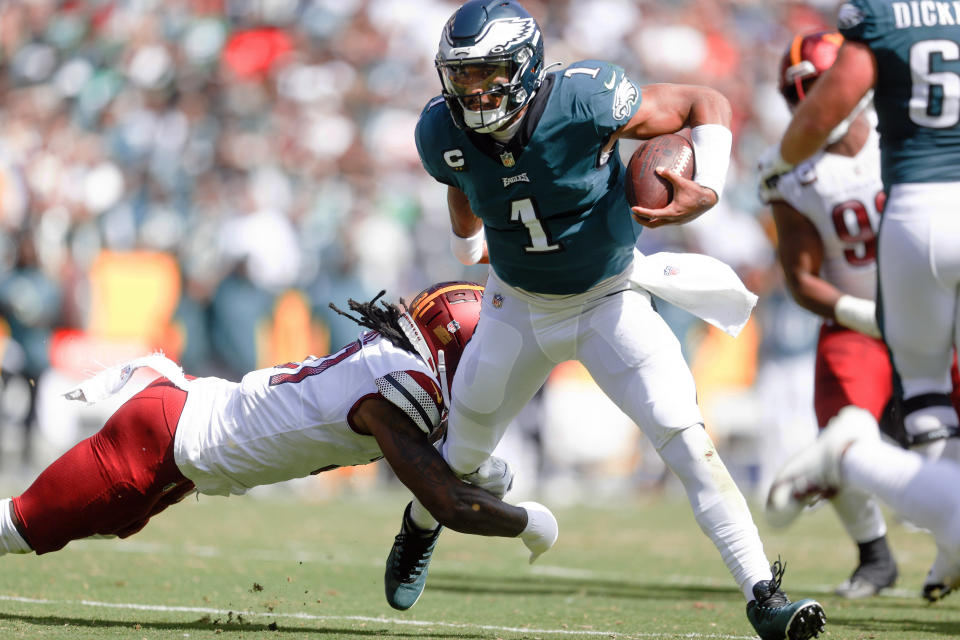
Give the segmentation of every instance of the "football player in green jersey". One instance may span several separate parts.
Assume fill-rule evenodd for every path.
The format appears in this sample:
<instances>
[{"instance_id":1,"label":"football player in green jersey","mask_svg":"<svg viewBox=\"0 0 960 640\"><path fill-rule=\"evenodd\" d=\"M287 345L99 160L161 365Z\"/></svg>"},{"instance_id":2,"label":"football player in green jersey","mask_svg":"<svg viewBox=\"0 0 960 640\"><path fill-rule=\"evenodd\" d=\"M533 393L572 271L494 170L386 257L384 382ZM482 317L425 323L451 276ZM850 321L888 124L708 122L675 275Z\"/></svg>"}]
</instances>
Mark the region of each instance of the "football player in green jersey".
<instances>
[{"instance_id":1,"label":"football player in green jersey","mask_svg":"<svg viewBox=\"0 0 960 640\"><path fill-rule=\"evenodd\" d=\"M639 87L619 66L599 60L582 61L548 72L542 34L534 18L515 1L471 0L459 8L444 27L435 63L443 90L422 111L415 136L422 164L435 179L447 186L453 252L465 265L488 260L491 266L479 324L455 376L444 457L457 473L470 473L490 456L511 421L538 390L556 364L573 358L582 362L605 393L643 430L686 489L698 524L716 546L747 601L748 618L763 639L808 639L823 630L823 607L811 599L791 603L780 588L780 565L772 573L750 511L704 428L693 378L674 335L654 309L649 292L638 284L635 268L645 260L634 249L641 228L688 222L711 208L721 195L731 151L730 106L726 98L710 87L664 84ZM620 138L643 139L690 127L697 165L692 181L667 172L675 197L664 209L629 208L624 192L624 169L617 144ZM415 500L404 515L401 532L388 558L385 579L387 600L397 610L411 607L423 591L432 546L412 544L437 534L437 522ZM668 275L681 276L682 269L667 269Z\"/></svg>"},{"instance_id":2,"label":"football player in green jersey","mask_svg":"<svg viewBox=\"0 0 960 640\"><path fill-rule=\"evenodd\" d=\"M872 96L877 111L881 150L882 178L887 197L878 239L878 275L877 318L894 366L895 387L902 401L903 425L910 447L934 459L960 460L958 417L949 397L952 386L950 368L960 326L958 319L960 283L960 209L960 15L956 3L894 2L887 0L852 0L841 6L837 20L845 41L833 66L821 77L805 101L798 107L778 149L763 165L761 180L772 180L822 147L828 136ZM938 538L941 551L925 582L924 592L939 592L947 580L960 576L960 556L952 558L942 550L952 542ZM955 487L942 484L921 489L944 497L944 506ZM910 475L903 475L904 491Z\"/></svg>"}]
</instances>

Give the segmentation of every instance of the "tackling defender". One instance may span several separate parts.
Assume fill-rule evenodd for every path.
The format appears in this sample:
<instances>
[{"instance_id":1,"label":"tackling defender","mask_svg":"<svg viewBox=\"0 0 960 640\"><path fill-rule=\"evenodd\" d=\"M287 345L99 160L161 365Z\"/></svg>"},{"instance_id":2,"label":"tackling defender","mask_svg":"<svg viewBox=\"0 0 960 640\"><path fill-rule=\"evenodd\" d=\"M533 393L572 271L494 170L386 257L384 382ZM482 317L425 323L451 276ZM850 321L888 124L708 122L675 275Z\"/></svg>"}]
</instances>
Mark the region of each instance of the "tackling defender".
<instances>
[{"instance_id":1,"label":"tackling defender","mask_svg":"<svg viewBox=\"0 0 960 640\"><path fill-rule=\"evenodd\" d=\"M624 193L624 168L619 156L619 138L644 139L690 126L698 166L693 181L662 171L674 186L674 200L662 210L633 207L633 219L647 227L684 223L704 213L718 201L726 175L731 145L730 104L720 93L705 87L666 84L638 87L617 64L588 59L547 74L541 30L527 11L515 1L472 0L459 8L444 28L436 61L443 92L427 104L417 125L416 142L424 168L447 189L455 255L466 265L488 260L491 266L478 330L465 352L456 378L444 457L457 473L471 473L487 460L511 421L536 392L557 362L579 359L604 391L640 426L685 487L699 525L717 547L748 602L746 615L762 638L806 640L823 629L824 611L813 599L791 603L780 589L781 569L773 575L746 502L726 470L704 428L692 375L683 359L677 339L653 308L649 292L636 285L632 273L637 260L633 249L640 229L631 219ZM406 610L418 600L425 584L427 566L441 527L415 500L404 514L401 531L388 558L385 576L386 597L393 607ZM404 571L410 565L424 568L417 572Z\"/></svg>"},{"instance_id":2,"label":"tackling defender","mask_svg":"<svg viewBox=\"0 0 960 640\"><path fill-rule=\"evenodd\" d=\"M338 352L248 373L237 383L213 377L188 380L174 363L156 354L101 373L67 396L92 402L119 390L138 366L148 366L164 375L119 407L98 433L75 446L51 464L22 495L0 501L0 553L46 553L63 548L69 541L96 535L127 537L139 531L153 516L195 491L211 495L241 494L255 486L314 474L341 466L366 464L385 457L399 478L445 525L466 533L520 538L531 551L531 560L551 547L557 537L557 523L549 510L533 501L512 506L497 499L507 491L513 474L499 459L461 480L453 474L429 440L437 436L449 397L447 390L462 353L478 322L483 287L469 282L439 283L416 296L408 312L394 305L350 302L358 323L370 329Z\"/></svg>"},{"instance_id":3,"label":"tackling defender","mask_svg":"<svg viewBox=\"0 0 960 640\"><path fill-rule=\"evenodd\" d=\"M952 5L871 0L851 0L839 8L838 26L845 39L836 60L795 113L778 150L763 171L770 181L820 149L832 129L873 89L880 136L882 177L887 196L878 242L878 318L896 375L896 391L902 398L903 426L912 448L934 458L960 459L958 417L950 398L952 384L950 368L960 326L957 315L960 304L960 261L955 247L960 246L960 218L956 211L960 190L957 174L960 163L960 23ZM924 590L934 590L951 575L960 575L960 565L939 555L925 582ZM936 489L940 495L955 490L947 485Z\"/></svg>"},{"instance_id":4,"label":"tackling defender","mask_svg":"<svg viewBox=\"0 0 960 640\"><path fill-rule=\"evenodd\" d=\"M818 337L813 404L821 431L842 407L852 404L866 409L879 421L893 393L893 371L875 319L876 261L876 237L884 196L880 173L878 138L865 110L857 110L832 132L824 149L779 179L775 185L761 185L761 200L770 206L777 230L778 254L790 293L800 306L824 318ZM868 597L895 583L898 570L886 539L886 524L878 504L870 495L847 489L832 497L830 501L846 530L859 547L859 562L849 579L836 588L836 594L849 598ZM844 38L838 33L823 31L795 36L780 62L780 90L792 111L800 104L822 73L832 65Z\"/></svg>"}]
</instances>

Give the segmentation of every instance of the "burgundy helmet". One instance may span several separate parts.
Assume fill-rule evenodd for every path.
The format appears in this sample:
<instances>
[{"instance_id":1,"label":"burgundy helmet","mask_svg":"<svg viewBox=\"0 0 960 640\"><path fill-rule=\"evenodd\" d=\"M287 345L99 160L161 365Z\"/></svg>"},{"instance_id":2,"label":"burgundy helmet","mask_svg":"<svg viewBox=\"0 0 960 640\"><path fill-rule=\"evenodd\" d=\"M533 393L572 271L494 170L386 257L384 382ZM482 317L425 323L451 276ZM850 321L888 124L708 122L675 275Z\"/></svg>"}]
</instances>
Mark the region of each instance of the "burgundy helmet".
<instances>
[{"instance_id":1,"label":"burgundy helmet","mask_svg":"<svg viewBox=\"0 0 960 640\"><path fill-rule=\"evenodd\" d=\"M407 312L417 332L405 331L421 355L438 376L442 390L449 407L449 394L454 374L467 342L471 339L479 319L484 287L476 283L464 281L452 281L435 284L421 292L407 306Z\"/></svg>"},{"instance_id":2,"label":"burgundy helmet","mask_svg":"<svg viewBox=\"0 0 960 640\"><path fill-rule=\"evenodd\" d=\"M804 99L814 81L834 63L844 38L839 32L820 31L795 36L781 60L779 78L779 90L790 105L795 106Z\"/></svg>"}]
</instances>

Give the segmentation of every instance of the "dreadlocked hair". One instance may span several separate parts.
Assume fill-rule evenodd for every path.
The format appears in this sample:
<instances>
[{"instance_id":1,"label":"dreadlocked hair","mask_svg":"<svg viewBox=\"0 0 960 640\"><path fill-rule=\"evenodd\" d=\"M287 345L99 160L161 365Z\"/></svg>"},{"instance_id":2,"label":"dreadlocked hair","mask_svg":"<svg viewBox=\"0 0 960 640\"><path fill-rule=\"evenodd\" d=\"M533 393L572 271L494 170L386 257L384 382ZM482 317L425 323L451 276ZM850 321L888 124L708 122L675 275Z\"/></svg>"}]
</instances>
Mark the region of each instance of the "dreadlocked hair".
<instances>
[{"instance_id":1,"label":"dreadlocked hair","mask_svg":"<svg viewBox=\"0 0 960 640\"><path fill-rule=\"evenodd\" d=\"M375 297L368 302L358 302L352 299L348 299L349 308L361 317L355 317L340 309L331 302L328 306L337 313L352 320L361 326L368 328L379 333L390 341L394 346L416 354L416 350L401 328L398 319L404 312L397 306L380 300L380 305L375 304L385 294L385 290L381 290Z\"/></svg>"}]
</instances>

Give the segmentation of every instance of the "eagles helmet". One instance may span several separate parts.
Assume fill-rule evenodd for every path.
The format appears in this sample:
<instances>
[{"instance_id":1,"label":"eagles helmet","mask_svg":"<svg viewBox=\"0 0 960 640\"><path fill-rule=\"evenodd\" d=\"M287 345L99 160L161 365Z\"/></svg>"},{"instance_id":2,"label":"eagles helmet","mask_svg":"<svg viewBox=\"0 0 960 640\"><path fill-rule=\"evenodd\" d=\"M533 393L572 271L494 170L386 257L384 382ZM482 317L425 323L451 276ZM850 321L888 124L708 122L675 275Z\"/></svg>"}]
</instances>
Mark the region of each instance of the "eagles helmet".
<instances>
[{"instance_id":1,"label":"eagles helmet","mask_svg":"<svg viewBox=\"0 0 960 640\"><path fill-rule=\"evenodd\" d=\"M781 60L779 79L779 90L790 106L795 107L806 95L815 80L832 66L843 43L843 37L839 32L821 31L795 36Z\"/></svg>"},{"instance_id":2,"label":"eagles helmet","mask_svg":"<svg viewBox=\"0 0 960 640\"><path fill-rule=\"evenodd\" d=\"M455 371L467 343L471 338L478 323L484 287L478 284L465 281L450 281L436 284L419 293L408 306L405 314L400 317L400 326L421 357L437 375L446 405L451 406L449 393Z\"/></svg>"},{"instance_id":3,"label":"eagles helmet","mask_svg":"<svg viewBox=\"0 0 960 640\"><path fill-rule=\"evenodd\" d=\"M489 133L499 128L531 101L541 84L545 73L542 34L534 18L519 4L510 0L470 0L460 7L447 22L443 30L435 63L442 83L442 92L456 125L480 133Z\"/></svg>"}]
</instances>

